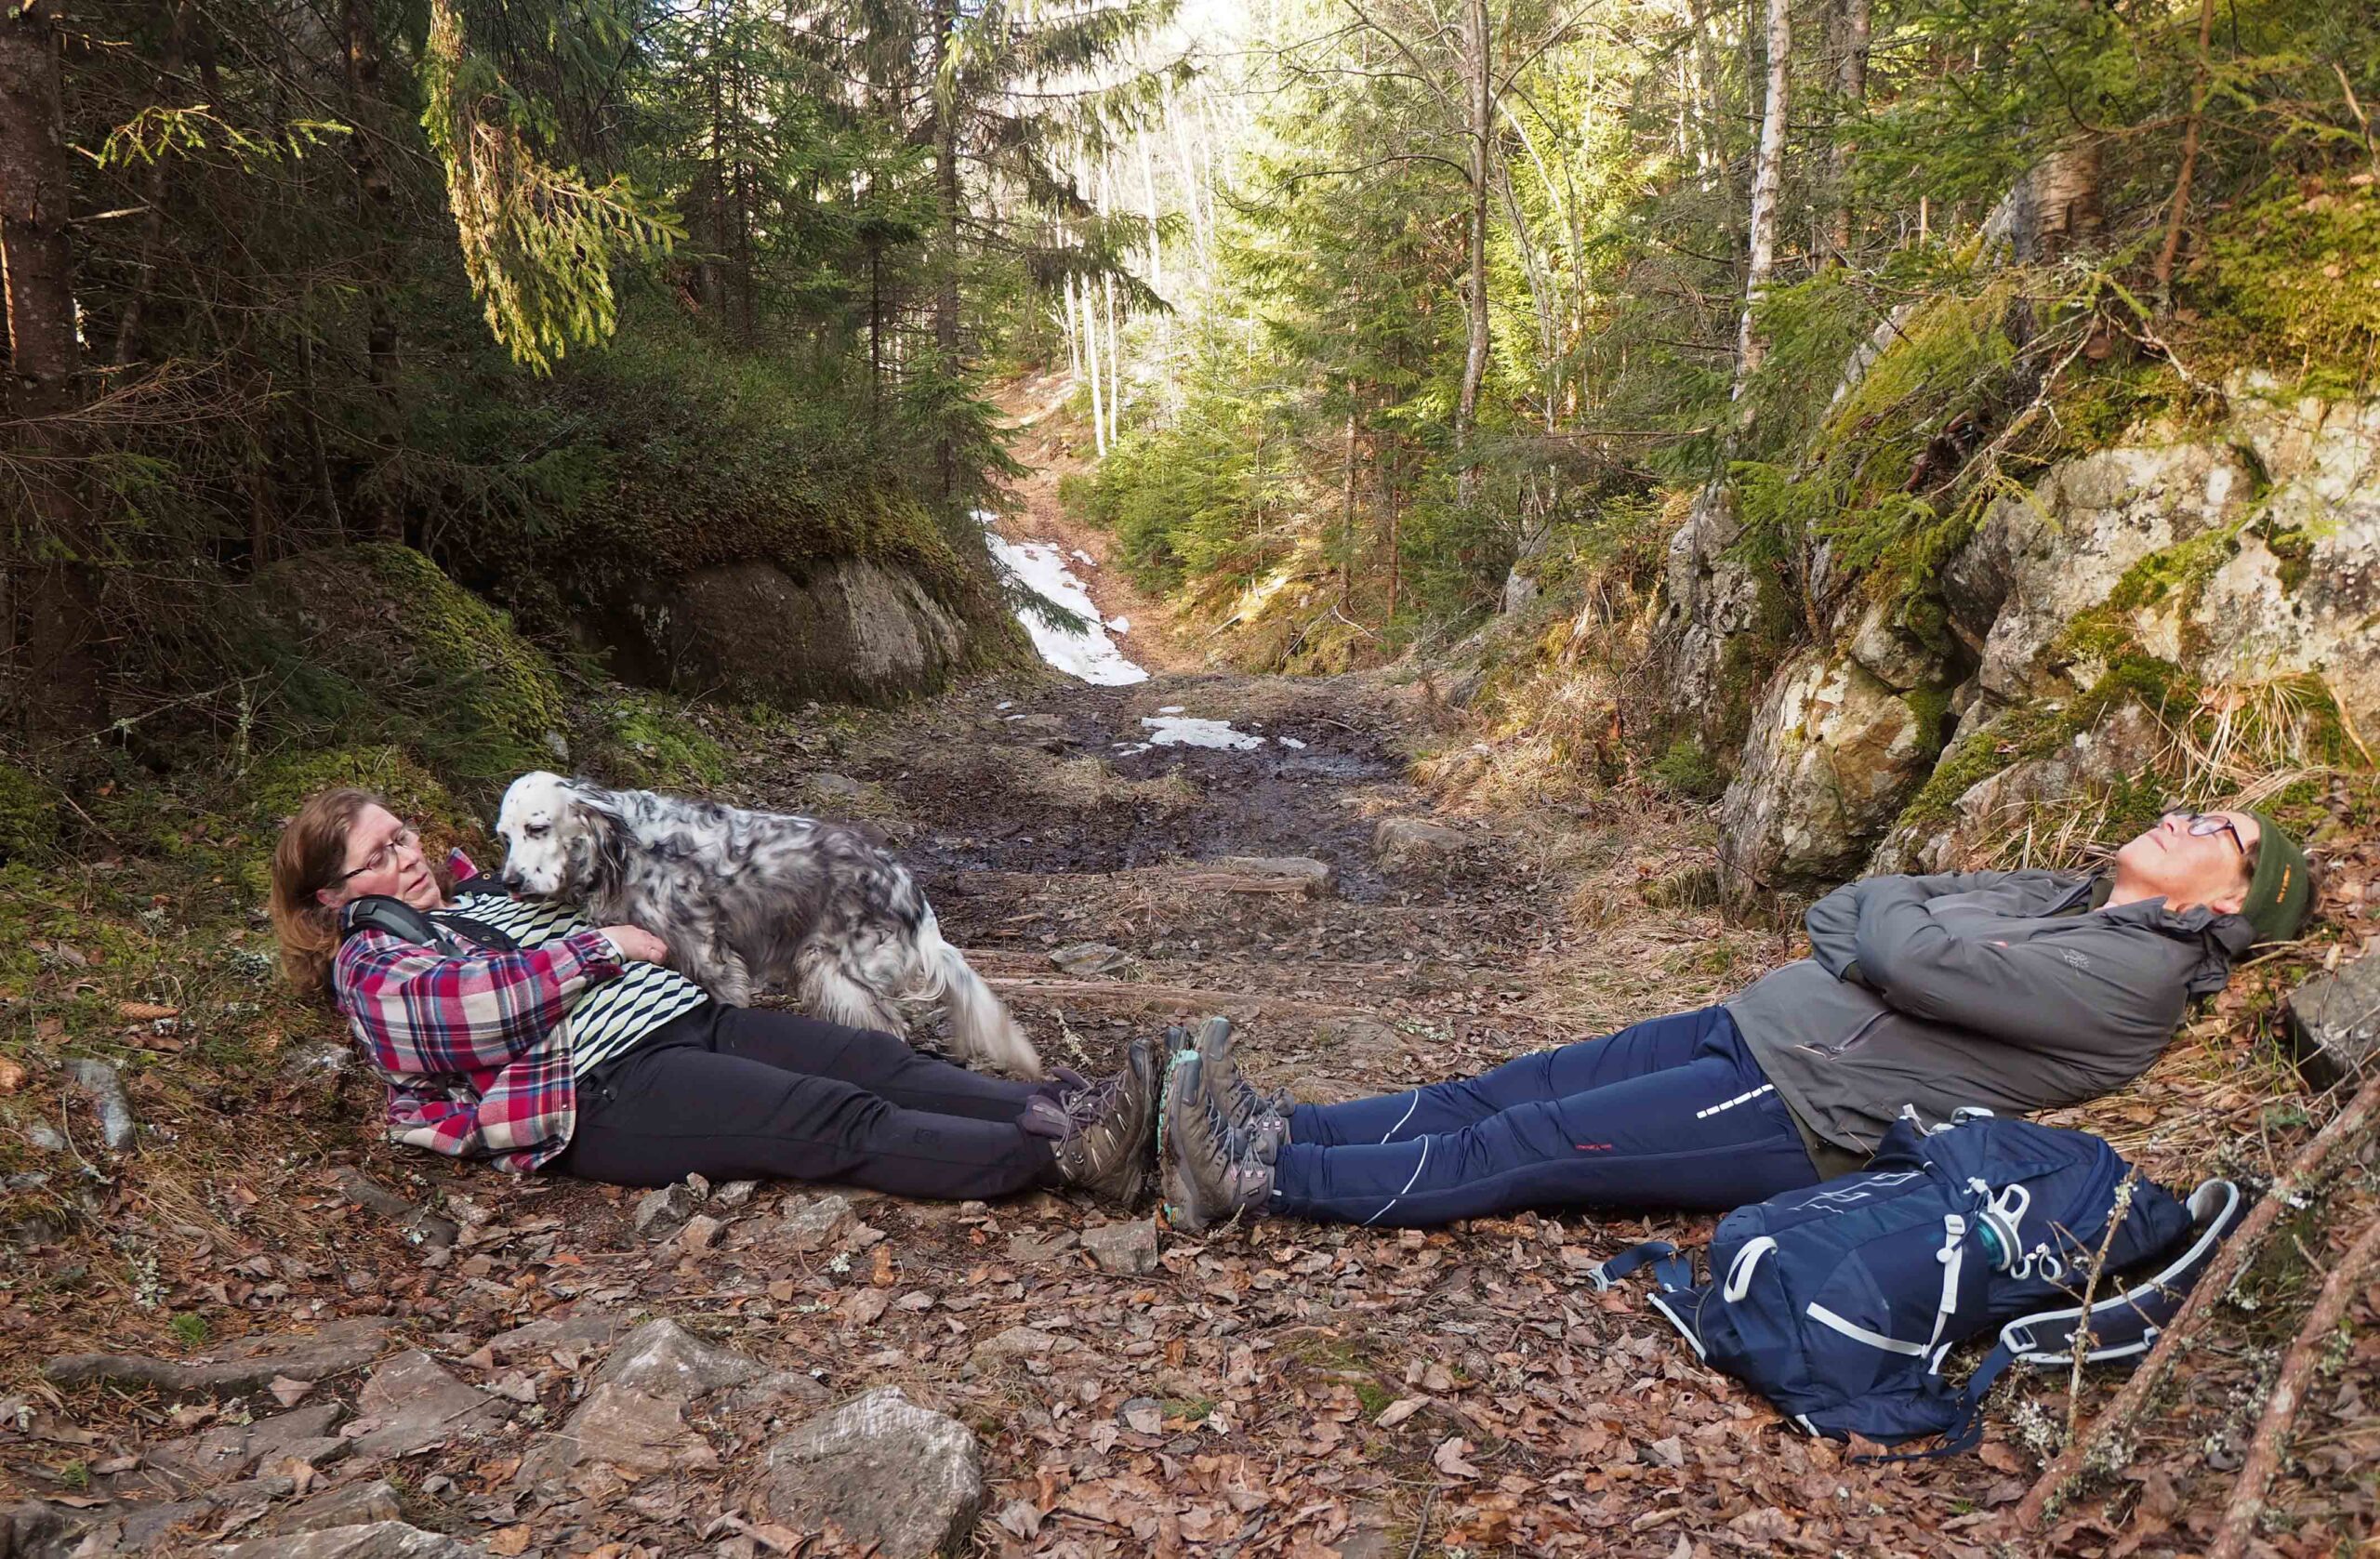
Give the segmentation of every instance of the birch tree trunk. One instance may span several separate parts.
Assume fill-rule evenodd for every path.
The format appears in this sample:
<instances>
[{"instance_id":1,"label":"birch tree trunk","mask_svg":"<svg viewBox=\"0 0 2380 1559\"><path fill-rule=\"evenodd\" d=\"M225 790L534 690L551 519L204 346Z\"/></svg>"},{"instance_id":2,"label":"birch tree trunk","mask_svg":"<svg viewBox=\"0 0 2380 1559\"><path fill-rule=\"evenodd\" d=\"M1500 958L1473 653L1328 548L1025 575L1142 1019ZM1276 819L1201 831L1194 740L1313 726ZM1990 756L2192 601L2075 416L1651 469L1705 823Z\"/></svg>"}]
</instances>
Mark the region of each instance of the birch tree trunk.
<instances>
[{"instance_id":1,"label":"birch tree trunk","mask_svg":"<svg viewBox=\"0 0 2380 1559\"><path fill-rule=\"evenodd\" d=\"M1765 355L1765 344L1755 326L1754 310L1768 283L1773 265L1777 211L1787 124L1791 44L1791 13L1789 0L1767 0L1767 81L1760 142L1756 157L1749 223L1746 301L1739 333L1739 357L1734 396L1740 397L1747 377L1757 370Z\"/></svg>"},{"instance_id":2,"label":"birch tree trunk","mask_svg":"<svg viewBox=\"0 0 2380 1559\"><path fill-rule=\"evenodd\" d=\"M1458 502L1466 507L1476 501L1478 475L1473 449L1477 407L1488 369L1490 348L1486 247L1492 100L1490 37L1486 0L1467 0L1464 14L1463 46L1471 206L1469 222L1467 278L1468 341L1453 429L1458 473Z\"/></svg>"},{"instance_id":3,"label":"birch tree trunk","mask_svg":"<svg viewBox=\"0 0 2380 1559\"><path fill-rule=\"evenodd\" d=\"M935 104L936 192L942 252L935 294L933 317L938 373L950 374L957 371L960 331L959 251L960 180L958 161L958 85L947 78L957 0L934 0L931 14L934 33L932 52ZM938 441L937 455L941 494L946 505L955 501L958 490L958 456L955 442L946 434Z\"/></svg>"}]
</instances>

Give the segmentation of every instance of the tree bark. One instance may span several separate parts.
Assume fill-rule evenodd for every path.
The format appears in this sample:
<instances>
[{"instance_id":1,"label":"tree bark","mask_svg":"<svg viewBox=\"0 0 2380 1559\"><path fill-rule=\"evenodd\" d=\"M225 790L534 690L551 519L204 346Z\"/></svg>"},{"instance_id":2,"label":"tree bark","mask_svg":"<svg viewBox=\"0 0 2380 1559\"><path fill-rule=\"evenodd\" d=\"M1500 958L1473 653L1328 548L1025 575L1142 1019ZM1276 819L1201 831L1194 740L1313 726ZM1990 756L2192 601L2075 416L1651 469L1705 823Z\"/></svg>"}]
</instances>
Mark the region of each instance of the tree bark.
<instances>
[{"instance_id":1,"label":"tree bark","mask_svg":"<svg viewBox=\"0 0 2380 1559\"><path fill-rule=\"evenodd\" d=\"M1486 0L1466 0L1462 45L1469 159L1470 202L1467 269L1468 341L1453 429L1458 473L1458 503L1466 507L1475 502L1479 481L1473 445L1479 400L1488 366L1490 345L1487 263L1487 232L1493 88L1489 25Z\"/></svg>"},{"instance_id":2,"label":"tree bark","mask_svg":"<svg viewBox=\"0 0 2380 1559\"><path fill-rule=\"evenodd\" d=\"M345 0L344 16L347 91L353 131L349 139L350 164L357 186L358 215L364 231L363 289L366 299L366 375L376 418L384 436L392 436L395 426L399 328L392 300L391 239L398 222L393 192L379 152L382 59L374 0ZM394 508L367 484L354 497L363 531L384 539L402 539L403 521Z\"/></svg>"},{"instance_id":3,"label":"tree bark","mask_svg":"<svg viewBox=\"0 0 2380 1559\"><path fill-rule=\"evenodd\" d=\"M1856 120L1863 111L1871 21L1871 0L1842 0L1842 55L1838 62L1836 90L1846 115ZM1837 195L1830 230L1829 262L1833 265L1847 265L1851 247L1854 213L1849 185L1856 154L1856 142L1839 129L1832 152L1831 173Z\"/></svg>"},{"instance_id":4,"label":"tree bark","mask_svg":"<svg viewBox=\"0 0 2380 1559\"><path fill-rule=\"evenodd\" d=\"M2279 1473L2296 1413L2318 1369L2337 1341L2337 1331L2367 1271L2380 1259L2380 1219L2369 1223L2324 1281L2310 1315L2289 1350L2262 1415L2206 1559L2241 1559L2254 1538L2272 1480Z\"/></svg>"},{"instance_id":5,"label":"tree bark","mask_svg":"<svg viewBox=\"0 0 2380 1559\"><path fill-rule=\"evenodd\" d=\"M139 224L135 274L119 318L111 361L119 368L130 364L139 352L139 331L152 287L164 222L164 207L167 186L167 159L162 153L150 161L143 172L141 190L142 213ZM153 101L161 107L171 100L183 68L187 26L187 0L163 0L165 28Z\"/></svg>"},{"instance_id":6,"label":"tree bark","mask_svg":"<svg viewBox=\"0 0 2380 1559\"><path fill-rule=\"evenodd\" d=\"M79 479L82 435L74 418L81 392L70 218L72 178L64 134L60 62L64 6L52 0L16 0L0 10L0 290L5 290L8 361L0 411L16 422L7 479L22 486L5 495L8 509L24 514L31 535L13 536L9 551L11 620L0 625L7 655L6 694L27 734L72 736L104 724L95 555Z\"/></svg>"},{"instance_id":7,"label":"tree bark","mask_svg":"<svg viewBox=\"0 0 2380 1559\"><path fill-rule=\"evenodd\" d=\"M951 34L957 19L956 0L935 0L931 11L933 36L932 47L934 103L935 191L943 247L934 298L934 333L940 374L957 372L960 333L959 240L961 184L958 164L959 128L959 85L945 78L950 71ZM959 487L956 441L945 432L936 443L940 492L945 505L955 503Z\"/></svg>"},{"instance_id":8,"label":"tree bark","mask_svg":"<svg viewBox=\"0 0 2380 1559\"><path fill-rule=\"evenodd\" d=\"M1765 352L1765 342L1755 326L1754 310L1769 281L1773 264L1776 220L1787 121L1791 46L1791 13L1789 0L1767 0L1767 83L1760 142L1756 159L1750 211L1746 300L1739 334L1739 363L1734 394L1740 396L1747 377L1758 369Z\"/></svg>"},{"instance_id":9,"label":"tree bark","mask_svg":"<svg viewBox=\"0 0 2380 1559\"><path fill-rule=\"evenodd\" d=\"M2196 69L2191 105L2186 125L2181 155L2164 239L2153 269L2159 308L2170 307L2171 283L2178 257L2198 154L2203 110L2209 88L2211 38L2215 9L2214 0L2202 0Z\"/></svg>"}]
</instances>

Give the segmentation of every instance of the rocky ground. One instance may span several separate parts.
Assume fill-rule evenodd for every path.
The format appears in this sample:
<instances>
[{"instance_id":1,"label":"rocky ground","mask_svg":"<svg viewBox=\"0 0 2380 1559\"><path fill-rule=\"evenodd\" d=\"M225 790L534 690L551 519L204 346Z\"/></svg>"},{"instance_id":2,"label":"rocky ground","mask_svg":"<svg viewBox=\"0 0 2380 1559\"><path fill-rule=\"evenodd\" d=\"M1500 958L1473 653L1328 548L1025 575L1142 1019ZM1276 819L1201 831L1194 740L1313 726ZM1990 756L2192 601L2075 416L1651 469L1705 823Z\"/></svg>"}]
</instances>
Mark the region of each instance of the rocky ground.
<instances>
[{"instance_id":1,"label":"rocky ground","mask_svg":"<svg viewBox=\"0 0 2380 1559\"><path fill-rule=\"evenodd\" d=\"M1427 1235L1262 1223L1197 1239L1068 1197L933 1207L835 1189L733 1183L642 1195L433 1163L370 1141L371 1089L298 1072L273 1096L298 1133L263 1127L254 1154L204 1188L171 1182L172 1130L119 1157L72 1121L100 1191L88 1222L16 1254L0 1464L20 1495L14 1554L135 1552L574 1554L929 1552L1075 1554L1983 1553L2067 1414L2064 1381L2019 1381L1978 1457L1874 1468L1790 1430L1751 1395L1698 1366L1634 1291L1594 1293L1583 1269L1646 1234L1698 1235L1685 1221L1520 1216ZM1304 683L1171 676L1117 691L1018 679L747 755L742 790L875 819L921 873L944 919L1054 1059L1108 1068L1130 1036L1218 1010L1236 1018L1254 1073L1321 1098L1405 1086L1715 995L1792 951L1788 938L1693 908L1651 908L1700 849L1694 820L1649 809L1487 818L1438 816L1403 780L1405 752L1436 733L1426 697L1381 680ZM2234 1315L2134 1440L2133 1466L2061 1517L2069 1552L2189 1552L2222 1496L2274 1359L2336 1218L2299 1229L2302 1260L2257 1280L2272 1313ZM2328 1554L2372 1527L2373 1292L2363 1294L2340 1373L2320 1381L2303 1420L2276 1552ZM2164 1133L2176 1090L2281 1152L2288 1133L2239 1063L2235 1019L2214 1013L2151 1083L2109 1108L2168 1173L2213 1152L2206 1136ZM1125 749L1172 707L1266 739L1254 750ZM147 1249L148 1309L65 1269L111 1266ZM209 1318L160 1348L162 1314Z\"/></svg>"},{"instance_id":2,"label":"rocky ground","mask_svg":"<svg viewBox=\"0 0 2380 1559\"><path fill-rule=\"evenodd\" d=\"M1262 1223L1191 1238L1132 1212L1060 1196L933 1207L831 1187L698 1183L649 1194L506 1176L391 1149L373 1136L377 1090L339 1063L334 1024L273 998L257 926L204 931L181 889L126 894L127 864L98 861L76 884L0 884L38 940L38 975L5 998L33 1043L0 1053L0 1094L29 1142L0 1277L0 1485L21 1502L0 1521L0 1559L122 1552L332 1555L1009 1554L1411 1557L1421 1554L2184 1554L2204 1548L2276 1369L2324 1274L2374 1209L2370 1150L2292 1217L2104 1475L2031 1539L2003 1523L2070 1420L2109 1398L2107 1379L2021 1378L1996 1400L1981 1452L1946 1461L1871 1466L1790 1429L1751 1394L1699 1366L1634 1288L1597 1294L1585 1270L1636 1239L1707 1233L1696 1220L1527 1215L1423 1234ZM871 821L921 876L944 922L1054 1061L1107 1070L1130 1037L1220 1011L1239 1023L1251 1072L1320 1099L1406 1087L1719 997L1795 952L1790 931L1727 919L1712 906L1708 814L1621 792L1567 805L1456 813L1408 782L1412 758L1474 739L1421 680L1291 681L1208 674L1158 628L1150 682L1100 689L1018 673L901 712L721 728L737 763L725 798ZM2157 1072L2088 1117L2161 1178L2268 1177L2337 1104L2307 1092L2272 1049L2280 965L2265 965L2196 1017ZM2380 1287L2362 1287L2308 1396L2264 1539L2283 1555L2350 1553L2374 1528ZM2365 934L2370 858L2334 873L2326 908L2341 955ZM1232 748L1148 745L1167 719L1222 720L1254 744ZM126 897L147 905L108 941L63 929Z\"/></svg>"}]
</instances>

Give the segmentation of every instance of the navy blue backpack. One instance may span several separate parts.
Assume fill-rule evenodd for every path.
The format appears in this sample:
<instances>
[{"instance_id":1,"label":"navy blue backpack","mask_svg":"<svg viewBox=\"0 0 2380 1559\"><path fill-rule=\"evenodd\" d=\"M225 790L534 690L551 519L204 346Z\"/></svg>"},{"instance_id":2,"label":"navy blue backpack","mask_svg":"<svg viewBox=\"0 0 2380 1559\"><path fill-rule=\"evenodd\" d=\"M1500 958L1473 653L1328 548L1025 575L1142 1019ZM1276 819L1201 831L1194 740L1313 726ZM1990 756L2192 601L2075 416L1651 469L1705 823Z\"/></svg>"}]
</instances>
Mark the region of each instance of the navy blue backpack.
<instances>
[{"instance_id":1,"label":"navy blue backpack","mask_svg":"<svg viewBox=\"0 0 2380 1559\"><path fill-rule=\"evenodd\" d=\"M1936 1434L1949 1439L1925 1456L1969 1450L1981 1439L1980 1403L2010 1363L2069 1364L2077 1334L2088 1327L2086 1359L2116 1359L2146 1352L2240 1213L2241 1196L2230 1182L2208 1181L2186 1203L2134 1172L2108 1143L2090 1134L1963 1110L1951 1124L1924 1130L1911 1117L1894 1124L1866 1170L1734 1210L1720 1222L1708 1250L1712 1281L1695 1287L1690 1261L1666 1241L1646 1242L1609 1260L1590 1275L1599 1289L1649 1264L1660 1286L1652 1300L1705 1362L1751 1384L1807 1433L1842 1439L1853 1433L1887 1447ZM1996 1327L2000 1340L1962 1388L1941 1378L1943 1360L1954 1346ZM2105 1242L2106 1266L2086 1317L2081 1301ZM2109 1240L2119 1187L2131 1176L2128 1206Z\"/></svg>"}]
</instances>

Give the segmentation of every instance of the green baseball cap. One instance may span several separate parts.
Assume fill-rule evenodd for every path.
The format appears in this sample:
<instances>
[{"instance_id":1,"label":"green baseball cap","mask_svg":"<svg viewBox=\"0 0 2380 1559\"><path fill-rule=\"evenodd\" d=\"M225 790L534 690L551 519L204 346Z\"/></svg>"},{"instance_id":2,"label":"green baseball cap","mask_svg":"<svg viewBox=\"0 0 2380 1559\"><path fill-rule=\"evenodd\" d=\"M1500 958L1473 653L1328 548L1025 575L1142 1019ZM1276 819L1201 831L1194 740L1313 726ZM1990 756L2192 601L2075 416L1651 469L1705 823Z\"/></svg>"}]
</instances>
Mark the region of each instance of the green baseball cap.
<instances>
[{"instance_id":1,"label":"green baseball cap","mask_svg":"<svg viewBox=\"0 0 2380 1559\"><path fill-rule=\"evenodd\" d=\"M2258 943L2294 939L2305 918L2311 890L2309 865L2302 849L2265 813L2250 810L2247 814L2256 819L2260 831L2256 867L2251 879L2241 913L2254 926Z\"/></svg>"}]
</instances>

